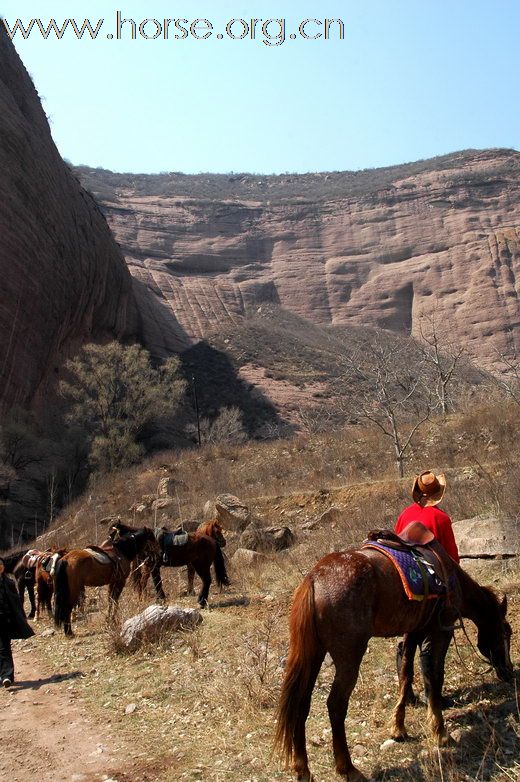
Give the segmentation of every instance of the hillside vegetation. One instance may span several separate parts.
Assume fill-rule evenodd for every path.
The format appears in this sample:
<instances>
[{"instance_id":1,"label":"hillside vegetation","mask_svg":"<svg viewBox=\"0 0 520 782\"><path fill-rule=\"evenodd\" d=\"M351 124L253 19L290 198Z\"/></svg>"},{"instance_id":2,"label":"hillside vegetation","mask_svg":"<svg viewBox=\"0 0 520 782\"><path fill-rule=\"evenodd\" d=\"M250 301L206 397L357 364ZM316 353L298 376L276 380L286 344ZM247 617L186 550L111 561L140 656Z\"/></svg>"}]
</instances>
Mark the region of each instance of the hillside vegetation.
<instances>
[{"instance_id":1,"label":"hillside vegetation","mask_svg":"<svg viewBox=\"0 0 520 782\"><path fill-rule=\"evenodd\" d=\"M398 481L384 439L372 430L350 427L332 434L302 435L286 440L209 447L180 452L166 452L129 471L103 476L54 525L40 543L58 542L81 546L105 536L108 516L117 514L136 524L169 524L200 516L205 502L221 492L233 492L247 502L260 523L288 524L297 536L296 545L284 553L270 555L254 566L240 569L231 559L239 543L238 535L226 529L228 566L232 584L220 595L213 584L203 623L195 632L164 636L159 643L146 645L133 655L121 655L117 627L108 632L103 619L107 607L104 591L90 590L87 617L76 622L77 638L71 642L60 636L38 640L38 650L60 671L88 670L74 689L98 717L136 743L128 765L143 768L143 777L158 782L198 780L205 782L269 782L291 778L271 754L275 709L287 651L287 616L291 594L304 572L326 553L360 543L369 528L391 526L399 510L410 501L412 471L428 467L446 470L449 486L444 506L456 520L482 513L517 517L520 498L518 485L510 479L520 455L514 432L515 409L481 403L460 414L430 422L413 449L406 478ZM455 700L455 708L445 711L452 742L439 753L429 744L424 707L408 708L409 742L381 746L388 737L388 724L396 695L395 646L392 639L372 639L351 702L346 730L355 761L373 780L390 782L508 782L518 774L518 706L511 686L499 682L481 666L466 638L457 630L457 645L451 648L447 661L446 690ZM330 730L325 705L334 669L326 662L317 682L308 728L309 754L319 782L333 782ZM479 581L509 592L509 613L514 630L512 658L518 660L520 624L520 575L518 559L463 563ZM182 569L163 571L169 602L191 608L195 598L184 596L185 577ZM121 622L155 600L150 590L141 603L128 586L122 597ZM155 512L149 502L156 497L160 479L173 478L176 493L168 507Z\"/></svg>"},{"instance_id":2,"label":"hillside vegetation","mask_svg":"<svg viewBox=\"0 0 520 782\"><path fill-rule=\"evenodd\" d=\"M116 202L118 189L131 189L139 196L149 195L170 197L177 196L190 197L203 200L251 199L257 201L271 201L300 200L309 202L370 195L392 188L396 181L431 172L442 172L446 186L452 184L461 184L460 175L451 175L451 171L475 160L489 159L489 169L464 173L466 183L470 185L489 184L516 175L520 169L520 155L513 150L497 149L480 151L470 149L428 159L393 166L353 171L341 171L303 174L257 175L250 173L211 174L205 173L189 175L178 172L155 174L116 173L105 169L77 166L73 169L85 187L103 201ZM511 169L511 156L516 161Z\"/></svg>"}]
</instances>

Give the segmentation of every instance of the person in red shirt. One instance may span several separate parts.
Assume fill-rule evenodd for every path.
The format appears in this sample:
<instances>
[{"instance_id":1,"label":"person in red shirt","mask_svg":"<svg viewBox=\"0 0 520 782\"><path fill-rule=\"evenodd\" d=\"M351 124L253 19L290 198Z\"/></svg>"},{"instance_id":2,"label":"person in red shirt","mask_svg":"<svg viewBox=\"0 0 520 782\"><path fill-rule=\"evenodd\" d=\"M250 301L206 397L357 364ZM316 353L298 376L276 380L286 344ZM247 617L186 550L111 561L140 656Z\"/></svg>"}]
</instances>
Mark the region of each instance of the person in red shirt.
<instances>
[{"instance_id":1,"label":"person in red shirt","mask_svg":"<svg viewBox=\"0 0 520 782\"><path fill-rule=\"evenodd\" d=\"M395 533L400 534L412 521L419 521L426 527L432 531L438 541L454 561L458 564L460 559L458 550L453 531L451 518L437 506L442 500L446 486L446 480L444 474L435 475L432 471L425 471L415 478L412 490L414 502L401 513L395 526Z\"/></svg>"},{"instance_id":2,"label":"person in red shirt","mask_svg":"<svg viewBox=\"0 0 520 782\"><path fill-rule=\"evenodd\" d=\"M412 495L414 502L401 513L394 528L395 532L399 535L411 522L419 521L430 530L452 559L458 564L460 560L459 554L453 531L451 517L437 506L442 501L446 487L446 480L444 474L436 474L431 471L426 471L415 477L412 489ZM420 662L423 675L431 673L432 668L431 639L427 635L420 644ZM400 641L397 648L397 668L399 673L402 660L403 642ZM446 629L446 649L453 636L453 629ZM414 703L418 701L412 690L407 694L407 701ZM451 705L450 699L443 697L443 706Z\"/></svg>"}]
</instances>

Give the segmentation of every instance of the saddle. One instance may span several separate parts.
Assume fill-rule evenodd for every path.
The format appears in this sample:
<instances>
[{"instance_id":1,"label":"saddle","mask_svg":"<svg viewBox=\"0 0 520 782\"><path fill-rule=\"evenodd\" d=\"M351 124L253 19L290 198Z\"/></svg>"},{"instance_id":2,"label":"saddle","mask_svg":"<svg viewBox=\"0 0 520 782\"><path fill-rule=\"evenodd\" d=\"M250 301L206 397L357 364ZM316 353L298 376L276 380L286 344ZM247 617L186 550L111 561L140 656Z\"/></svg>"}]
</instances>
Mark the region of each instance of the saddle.
<instances>
[{"instance_id":1,"label":"saddle","mask_svg":"<svg viewBox=\"0 0 520 782\"><path fill-rule=\"evenodd\" d=\"M363 547L375 549L386 555L393 563L401 578L406 593L409 599L418 600L447 596L450 586L449 577L444 564L444 559L446 555L438 543L433 533L420 522L412 522L398 535L390 530L374 530L370 531Z\"/></svg>"},{"instance_id":2,"label":"saddle","mask_svg":"<svg viewBox=\"0 0 520 782\"><path fill-rule=\"evenodd\" d=\"M27 569L35 568L38 563L41 559L45 553L39 550L31 549L22 557L21 562L21 566ZM20 567L20 565L17 566Z\"/></svg>"},{"instance_id":3,"label":"saddle","mask_svg":"<svg viewBox=\"0 0 520 782\"><path fill-rule=\"evenodd\" d=\"M163 552L163 564L169 564L168 550L175 547L185 546L189 541L189 534L181 527L174 531L170 531L164 530L158 540L159 543Z\"/></svg>"},{"instance_id":4,"label":"saddle","mask_svg":"<svg viewBox=\"0 0 520 782\"><path fill-rule=\"evenodd\" d=\"M112 540L108 539L99 546L95 545L92 545L84 549L84 550L102 564L111 564L118 568L121 564L121 556L114 545Z\"/></svg>"}]
</instances>

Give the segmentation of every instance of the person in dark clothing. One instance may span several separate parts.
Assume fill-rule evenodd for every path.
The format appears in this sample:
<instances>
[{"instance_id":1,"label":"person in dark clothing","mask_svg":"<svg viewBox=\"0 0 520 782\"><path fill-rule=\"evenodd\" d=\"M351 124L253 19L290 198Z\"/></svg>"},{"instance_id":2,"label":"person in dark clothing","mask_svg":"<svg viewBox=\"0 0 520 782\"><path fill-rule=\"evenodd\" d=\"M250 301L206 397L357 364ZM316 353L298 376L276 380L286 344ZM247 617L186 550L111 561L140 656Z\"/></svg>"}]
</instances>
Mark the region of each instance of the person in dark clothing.
<instances>
[{"instance_id":1,"label":"person in dark clothing","mask_svg":"<svg viewBox=\"0 0 520 782\"><path fill-rule=\"evenodd\" d=\"M436 475L433 471L426 471L415 477L412 489L412 495L414 502L401 513L395 526L395 533L400 534L412 521L419 521L432 532L450 557L458 564L460 559L458 550L453 531L451 518L437 506L443 499L446 487L446 480L443 473ZM432 660L431 637L427 634L419 643L420 653L420 663L423 677L429 677L432 671ZM413 704L420 700L428 700L428 689L425 683L425 692L423 697L418 699L411 688L407 693L407 702ZM398 674L402 663L403 649L403 640L397 646L396 661ZM446 626L444 638L445 645L447 650L453 636L453 628ZM442 696L442 704L444 708L451 706L452 702L450 698Z\"/></svg>"},{"instance_id":2,"label":"person in dark clothing","mask_svg":"<svg viewBox=\"0 0 520 782\"><path fill-rule=\"evenodd\" d=\"M0 558L0 681L4 687L10 687L14 682L14 664L10 642L14 639L26 639L35 634L27 620L20 598L16 584L5 572L4 562Z\"/></svg>"}]
</instances>

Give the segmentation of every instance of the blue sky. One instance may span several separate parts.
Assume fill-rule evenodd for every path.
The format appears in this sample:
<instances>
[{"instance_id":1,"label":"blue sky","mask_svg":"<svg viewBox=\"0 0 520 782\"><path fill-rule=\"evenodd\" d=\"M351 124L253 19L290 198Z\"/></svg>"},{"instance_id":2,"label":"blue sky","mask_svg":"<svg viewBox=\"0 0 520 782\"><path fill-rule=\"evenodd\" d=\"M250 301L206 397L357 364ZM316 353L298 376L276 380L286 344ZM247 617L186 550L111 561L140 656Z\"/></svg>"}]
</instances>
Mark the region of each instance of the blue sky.
<instances>
[{"instance_id":1,"label":"blue sky","mask_svg":"<svg viewBox=\"0 0 520 782\"><path fill-rule=\"evenodd\" d=\"M516 0L313 0L244 1L170 0L83 2L0 0L0 12L10 24L39 17L46 25L51 17L61 24L67 18L105 20L98 40L77 41L69 29L63 40L43 40L35 29L26 42L18 35L14 42L42 97L55 141L64 157L75 163L136 172L183 171L187 173L245 171L268 173L355 169L405 162L470 147L520 147L520 2ZM115 30L116 10L138 23L147 18L209 19L216 28L209 39L131 40L129 24L123 31L123 40L107 39ZM281 46L266 46L257 25L257 39L233 40L214 36L231 19L285 19L287 39ZM345 39L315 40L289 39L305 19L341 18L345 25ZM267 30L274 36L281 28L274 22ZM152 35L156 28L150 22L144 33ZM231 32L237 36L242 28L237 22ZM310 33L320 29L314 23L305 29Z\"/></svg>"}]
</instances>

